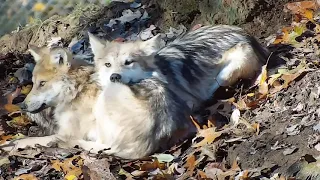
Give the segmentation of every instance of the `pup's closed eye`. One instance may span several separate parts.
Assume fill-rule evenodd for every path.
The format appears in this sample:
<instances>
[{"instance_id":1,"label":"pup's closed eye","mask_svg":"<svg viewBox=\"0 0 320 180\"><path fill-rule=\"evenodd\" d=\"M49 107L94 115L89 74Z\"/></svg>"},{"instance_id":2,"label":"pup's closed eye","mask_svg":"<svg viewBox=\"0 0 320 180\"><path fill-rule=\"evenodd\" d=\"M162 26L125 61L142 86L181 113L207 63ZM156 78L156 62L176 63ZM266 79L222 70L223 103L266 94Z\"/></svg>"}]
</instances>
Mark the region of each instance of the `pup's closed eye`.
<instances>
[{"instance_id":1,"label":"pup's closed eye","mask_svg":"<svg viewBox=\"0 0 320 180\"><path fill-rule=\"evenodd\" d=\"M105 63L106 68L107 67L111 67L111 63Z\"/></svg>"},{"instance_id":2,"label":"pup's closed eye","mask_svg":"<svg viewBox=\"0 0 320 180\"><path fill-rule=\"evenodd\" d=\"M129 65L133 63L134 62L136 61L132 60L126 60L124 64L125 65Z\"/></svg>"},{"instance_id":3,"label":"pup's closed eye","mask_svg":"<svg viewBox=\"0 0 320 180\"><path fill-rule=\"evenodd\" d=\"M39 84L40 87L43 87L45 85L46 81L41 81Z\"/></svg>"}]
</instances>

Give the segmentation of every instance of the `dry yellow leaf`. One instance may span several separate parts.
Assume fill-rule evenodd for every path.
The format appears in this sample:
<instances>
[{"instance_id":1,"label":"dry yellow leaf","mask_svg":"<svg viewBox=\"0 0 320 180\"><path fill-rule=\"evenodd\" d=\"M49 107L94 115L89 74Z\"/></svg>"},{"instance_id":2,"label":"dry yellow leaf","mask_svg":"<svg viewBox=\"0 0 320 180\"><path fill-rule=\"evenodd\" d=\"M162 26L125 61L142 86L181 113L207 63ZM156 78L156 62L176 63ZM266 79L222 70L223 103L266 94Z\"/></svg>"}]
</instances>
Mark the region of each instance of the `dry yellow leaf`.
<instances>
[{"instance_id":1,"label":"dry yellow leaf","mask_svg":"<svg viewBox=\"0 0 320 180\"><path fill-rule=\"evenodd\" d=\"M67 159L61 162L58 160L51 160L52 166L56 171L61 171L65 174L65 178L70 177L68 178L72 178L74 176L78 178L82 173L81 166L82 168L83 163L83 159L80 158L80 156L74 156L72 157Z\"/></svg>"},{"instance_id":2,"label":"dry yellow leaf","mask_svg":"<svg viewBox=\"0 0 320 180\"><path fill-rule=\"evenodd\" d=\"M15 117L9 122L13 123L14 125L21 126L25 126L32 123L30 121L25 115L20 115L22 116Z\"/></svg>"},{"instance_id":3,"label":"dry yellow leaf","mask_svg":"<svg viewBox=\"0 0 320 180\"><path fill-rule=\"evenodd\" d=\"M193 145L193 147L201 147L205 145L213 143L214 140L222 135L222 132L216 132L214 127L206 129L203 129L199 131L197 136L199 137L203 137L204 139L198 143Z\"/></svg>"},{"instance_id":4,"label":"dry yellow leaf","mask_svg":"<svg viewBox=\"0 0 320 180\"><path fill-rule=\"evenodd\" d=\"M34 4L33 9L33 11L39 12L43 12L44 11L46 7L45 4L41 3L42 2L37 2L39 3Z\"/></svg>"},{"instance_id":5,"label":"dry yellow leaf","mask_svg":"<svg viewBox=\"0 0 320 180\"><path fill-rule=\"evenodd\" d=\"M74 180L78 178L74 175L72 174L70 175L66 175L65 178L67 180Z\"/></svg>"},{"instance_id":6,"label":"dry yellow leaf","mask_svg":"<svg viewBox=\"0 0 320 180\"><path fill-rule=\"evenodd\" d=\"M32 85L26 85L28 86L23 86L21 90L21 94L28 95L32 88Z\"/></svg>"},{"instance_id":7,"label":"dry yellow leaf","mask_svg":"<svg viewBox=\"0 0 320 180\"><path fill-rule=\"evenodd\" d=\"M251 97L255 96L255 93L249 93L245 96Z\"/></svg>"},{"instance_id":8,"label":"dry yellow leaf","mask_svg":"<svg viewBox=\"0 0 320 180\"><path fill-rule=\"evenodd\" d=\"M258 135L260 131L260 124L258 123L253 123L252 126L255 130L256 131L256 135Z\"/></svg>"}]
</instances>

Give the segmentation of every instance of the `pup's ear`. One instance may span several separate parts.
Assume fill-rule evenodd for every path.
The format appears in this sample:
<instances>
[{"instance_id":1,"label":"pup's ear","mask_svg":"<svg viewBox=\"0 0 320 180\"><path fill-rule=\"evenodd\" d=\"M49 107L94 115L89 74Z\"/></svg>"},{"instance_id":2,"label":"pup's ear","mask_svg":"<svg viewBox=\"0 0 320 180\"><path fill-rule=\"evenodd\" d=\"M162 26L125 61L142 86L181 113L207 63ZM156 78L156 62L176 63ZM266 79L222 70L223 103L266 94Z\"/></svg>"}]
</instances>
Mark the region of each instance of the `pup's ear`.
<instances>
[{"instance_id":1,"label":"pup's ear","mask_svg":"<svg viewBox=\"0 0 320 180\"><path fill-rule=\"evenodd\" d=\"M69 67L71 66L72 57L71 53L67 50L63 48L61 48L57 47L59 48L54 48L50 50L50 61L52 64L59 65L63 65Z\"/></svg>"},{"instance_id":2,"label":"pup's ear","mask_svg":"<svg viewBox=\"0 0 320 180\"><path fill-rule=\"evenodd\" d=\"M41 54L40 56L41 50L41 48L33 45L29 45L29 49L28 50L34 58L34 59L37 63L41 58Z\"/></svg>"},{"instance_id":3,"label":"pup's ear","mask_svg":"<svg viewBox=\"0 0 320 180\"><path fill-rule=\"evenodd\" d=\"M161 38L160 34L157 34L157 35L148 40L141 42L140 48L143 50L146 55L150 55L156 52L162 48L163 46L161 39Z\"/></svg>"},{"instance_id":4,"label":"pup's ear","mask_svg":"<svg viewBox=\"0 0 320 180\"><path fill-rule=\"evenodd\" d=\"M89 40L91 47L92 51L94 55L99 53L104 47L105 49L105 47L108 42L103 40L102 40L94 35L92 33L88 32Z\"/></svg>"}]
</instances>

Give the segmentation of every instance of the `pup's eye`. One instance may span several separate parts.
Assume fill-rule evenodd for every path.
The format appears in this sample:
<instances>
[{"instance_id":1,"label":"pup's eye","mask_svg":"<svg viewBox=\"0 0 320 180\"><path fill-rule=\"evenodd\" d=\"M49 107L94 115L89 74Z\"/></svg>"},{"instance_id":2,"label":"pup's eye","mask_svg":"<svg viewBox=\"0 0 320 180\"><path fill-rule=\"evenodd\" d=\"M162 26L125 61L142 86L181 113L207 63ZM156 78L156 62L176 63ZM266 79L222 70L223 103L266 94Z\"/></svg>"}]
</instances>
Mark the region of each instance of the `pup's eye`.
<instances>
[{"instance_id":1,"label":"pup's eye","mask_svg":"<svg viewBox=\"0 0 320 180\"><path fill-rule=\"evenodd\" d=\"M105 63L106 68L107 67L111 67L111 63Z\"/></svg>"},{"instance_id":2,"label":"pup's eye","mask_svg":"<svg viewBox=\"0 0 320 180\"><path fill-rule=\"evenodd\" d=\"M131 60L126 60L124 64L125 65L129 65L133 63L135 61Z\"/></svg>"},{"instance_id":3,"label":"pup's eye","mask_svg":"<svg viewBox=\"0 0 320 180\"><path fill-rule=\"evenodd\" d=\"M46 81L41 81L39 84L40 87L43 87L46 83Z\"/></svg>"}]
</instances>

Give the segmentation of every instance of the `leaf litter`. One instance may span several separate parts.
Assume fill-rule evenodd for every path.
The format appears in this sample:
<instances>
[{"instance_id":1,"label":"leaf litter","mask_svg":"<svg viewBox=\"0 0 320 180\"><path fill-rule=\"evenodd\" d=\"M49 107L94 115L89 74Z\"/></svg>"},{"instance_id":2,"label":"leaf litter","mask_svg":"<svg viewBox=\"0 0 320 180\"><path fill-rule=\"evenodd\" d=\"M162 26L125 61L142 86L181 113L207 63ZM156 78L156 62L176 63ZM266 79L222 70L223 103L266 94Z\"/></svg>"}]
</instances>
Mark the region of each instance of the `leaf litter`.
<instances>
[{"instance_id":1,"label":"leaf litter","mask_svg":"<svg viewBox=\"0 0 320 180\"><path fill-rule=\"evenodd\" d=\"M269 73L266 65L262 67L261 73L254 86L237 94L229 99L219 100L217 104L208 108L210 112L207 125L200 124L193 117L192 120L198 131L196 136L190 141L186 141L168 151L154 155L147 159L132 161L120 160L113 157L103 157L103 155L94 155L77 150L64 150L53 147L41 147L25 149L16 154L12 154L9 158L0 159L1 174L4 166L13 173L7 173L6 178L13 177L15 173L19 172L15 179L41 179L45 176L40 172L47 172L54 177L68 179L114 179L122 178L133 179L137 178L156 179L187 179L191 177L214 179L247 179L261 177L266 174L271 179L281 180L286 178L276 173L272 174L273 163L252 168L241 167L241 159L235 157L227 161L225 154L227 149L241 142L247 142L264 135L266 123L260 120L254 120L247 118L246 114L257 109L276 96L280 95L294 84L297 79L309 72L314 72L319 65L318 59L320 50L316 43L310 43L320 39L320 26L317 20L316 9L319 5L314 1L304 1L302 2L288 3L283 9L293 14L294 20L291 26L282 28L280 33L270 40L272 45L286 44L295 47L290 51L294 58L281 57L286 60L286 65L277 69L276 73ZM31 80L29 75L32 70L32 65L22 67L14 76L8 80L8 90L6 94L7 102L3 107L9 114L7 124L16 129L28 128L32 123L24 114L20 113L20 109L15 99L19 97L23 98L31 91L32 84L25 83ZM115 41L134 40L138 38L147 39L154 36L153 32L157 29L156 25L151 25L141 32L124 34L121 24L146 20L148 16L147 11L125 10L120 17L109 20L105 27L118 29L112 36ZM276 141L269 150L276 151L282 150L282 154L289 156L300 150L296 146ZM170 28L168 33L164 33L164 41L168 42L187 32L184 26L176 28ZM303 131L304 124L299 122L294 125L286 126L283 131L290 136L296 136ZM0 136L0 145L4 143L24 136L20 134L5 133ZM76 40L69 45L71 50L77 51L84 47L81 40ZM319 151L319 135L309 139L310 146ZM228 119L228 123L218 126L220 118L213 118L213 114L219 114ZM300 103L296 108L292 108L293 113L303 112L308 106ZM79 57L91 58L90 52L78 52ZM28 166L19 162L34 160L37 165ZM48 44L61 44L61 39L58 37L51 40ZM43 8L39 3L34 9L41 12ZM198 29L202 24L197 24L192 29ZM259 151L259 147L254 147L255 151ZM135 7L141 8L141 6L135 5ZM37 168L42 165L43 169ZM314 24L314 28L309 27ZM314 125L314 129L319 129ZM219 108L222 104L223 108Z\"/></svg>"}]
</instances>

